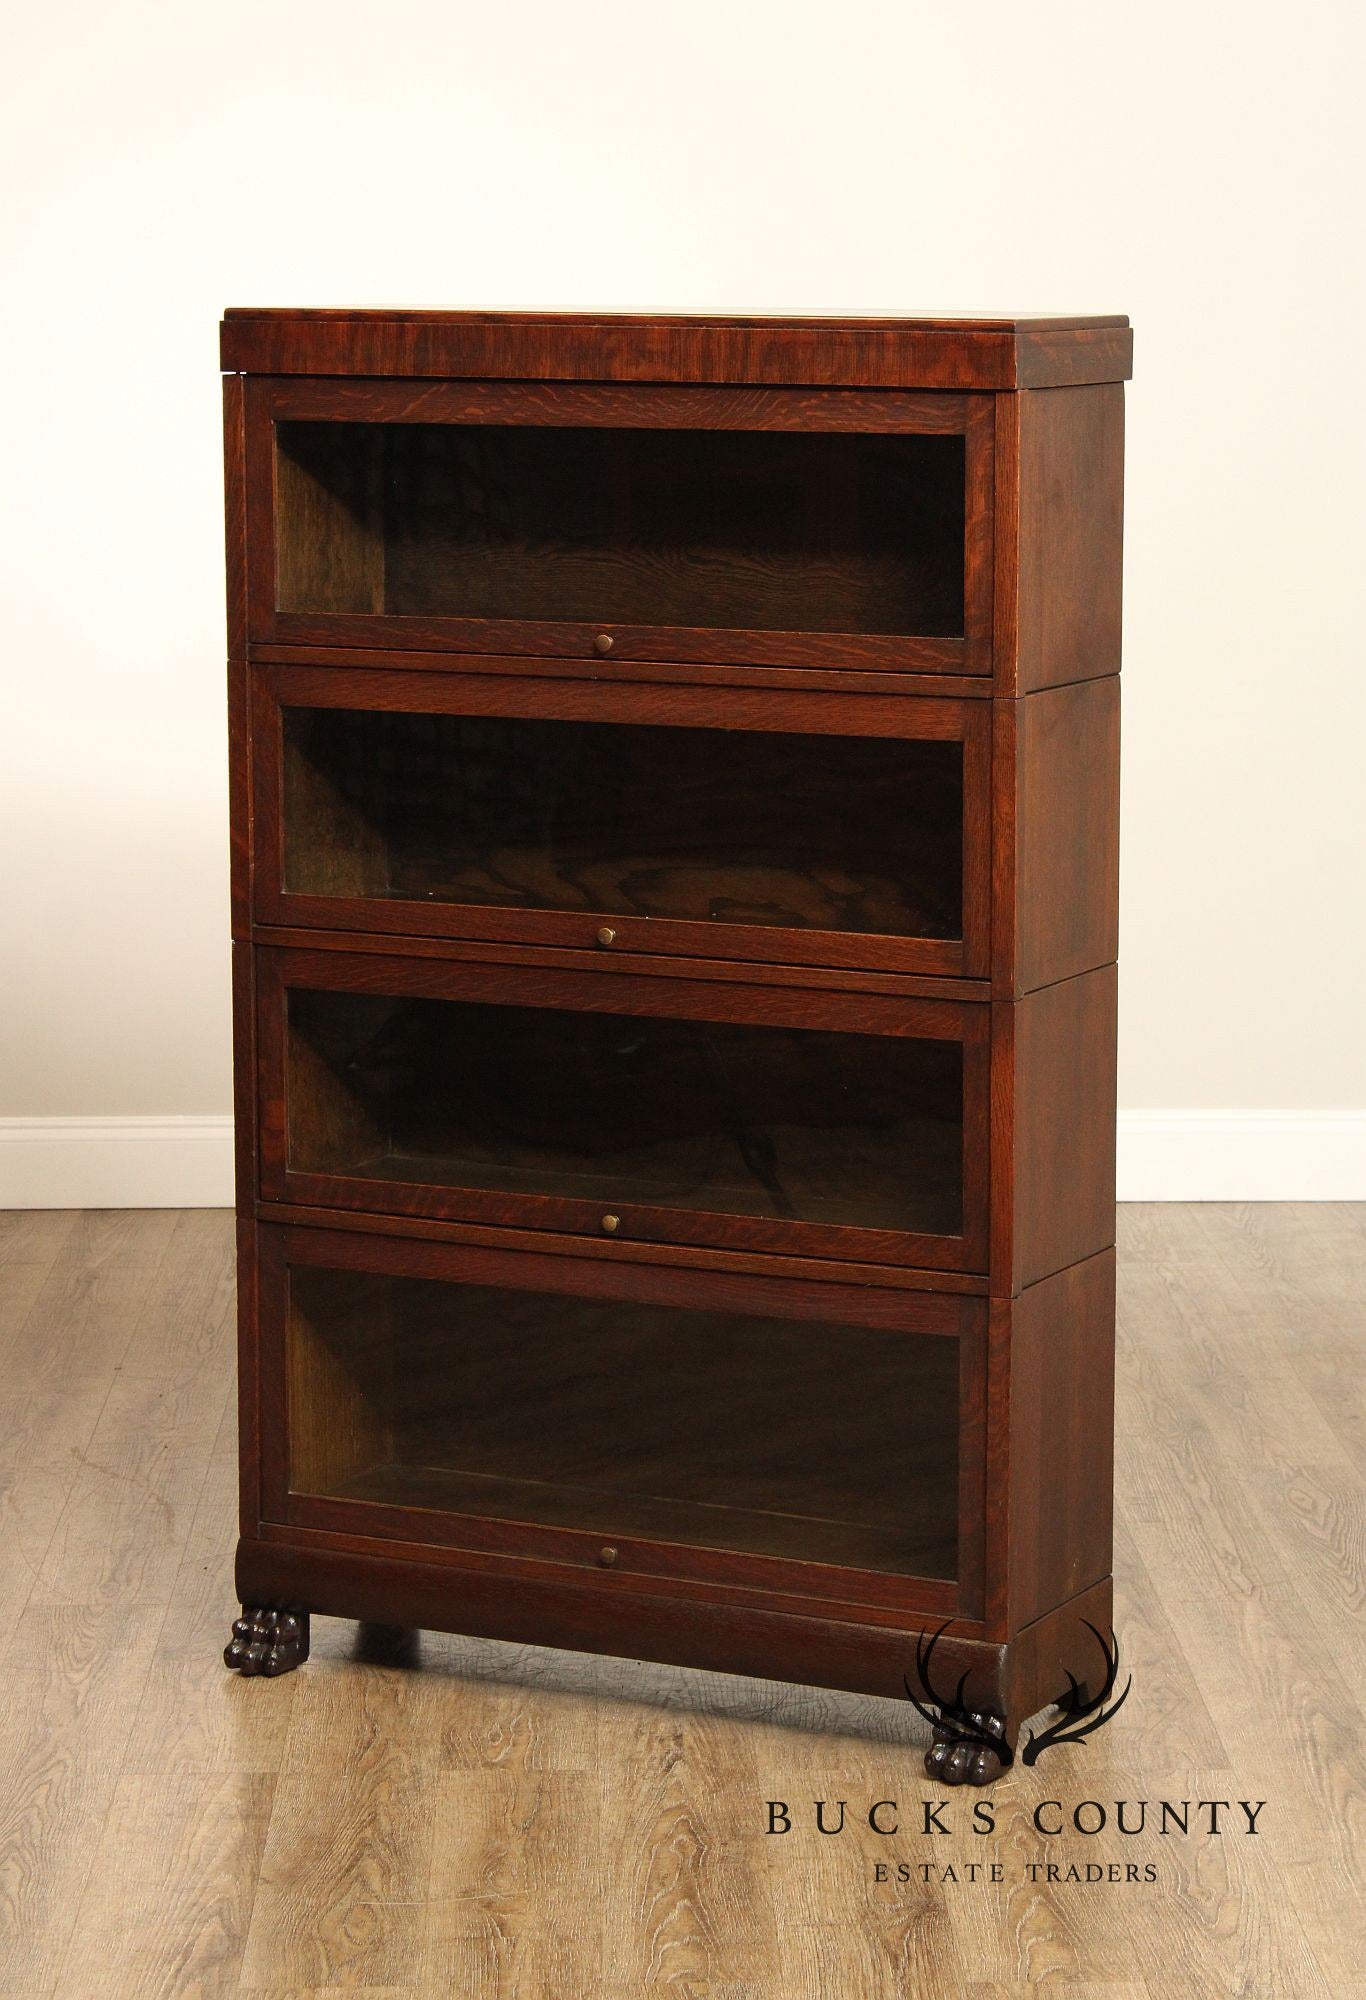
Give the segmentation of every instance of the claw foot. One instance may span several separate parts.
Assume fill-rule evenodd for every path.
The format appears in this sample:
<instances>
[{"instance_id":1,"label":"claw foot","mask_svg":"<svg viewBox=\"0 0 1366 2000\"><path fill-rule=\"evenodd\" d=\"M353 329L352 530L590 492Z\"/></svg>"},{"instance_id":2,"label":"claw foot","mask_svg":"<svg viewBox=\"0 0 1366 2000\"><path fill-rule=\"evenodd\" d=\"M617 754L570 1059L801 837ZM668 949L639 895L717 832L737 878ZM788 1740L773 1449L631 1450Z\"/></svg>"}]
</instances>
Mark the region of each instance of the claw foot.
<instances>
[{"instance_id":1,"label":"claw foot","mask_svg":"<svg viewBox=\"0 0 1366 2000\"><path fill-rule=\"evenodd\" d=\"M951 1723L943 1723L934 1727L932 1745L925 1754L924 1767L927 1775L945 1785L967 1784L980 1787L994 1782L1004 1769L1005 1723L1003 1718L986 1712L972 1712L965 1719L974 1731L999 1740L1000 1750L965 1734Z\"/></svg>"},{"instance_id":2,"label":"claw foot","mask_svg":"<svg viewBox=\"0 0 1366 2000\"><path fill-rule=\"evenodd\" d=\"M233 1622L231 1639L223 1655L226 1666L240 1672L244 1677L258 1675L275 1676L295 1668L307 1657L309 1648L308 1614L244 1607L242 1616Z\"/></svg>"}]
</instances>

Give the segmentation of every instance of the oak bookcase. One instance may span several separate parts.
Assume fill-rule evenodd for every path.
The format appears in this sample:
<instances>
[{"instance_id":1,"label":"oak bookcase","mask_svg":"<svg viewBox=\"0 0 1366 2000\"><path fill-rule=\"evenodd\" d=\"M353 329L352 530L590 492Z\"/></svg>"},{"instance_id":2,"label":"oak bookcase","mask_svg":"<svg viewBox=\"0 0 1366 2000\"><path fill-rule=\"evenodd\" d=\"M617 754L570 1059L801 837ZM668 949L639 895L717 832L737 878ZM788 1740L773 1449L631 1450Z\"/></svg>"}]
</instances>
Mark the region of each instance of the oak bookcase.
<instances>
[{"instance_id":1,"label":"oak bookcase","mask_svg":"<svg viewBox=\"0 0 1366 2000\"><path fill-rule=\"evenodd\" d=\"M783 320L432 312L236 310L224 317L241 1377L241 1533L230 1666L271 1676L306 1657L310 1613L447 1629L903 1696L919 1635L943 1629L936 1670L999 1743L1087 1668L1110 1618L1118 748L1123 400L1132 340L1123 318ZM993 1777L1004 1755L947 1734L929 1761L948 1780Z\"/></svg>"}]
</instances>

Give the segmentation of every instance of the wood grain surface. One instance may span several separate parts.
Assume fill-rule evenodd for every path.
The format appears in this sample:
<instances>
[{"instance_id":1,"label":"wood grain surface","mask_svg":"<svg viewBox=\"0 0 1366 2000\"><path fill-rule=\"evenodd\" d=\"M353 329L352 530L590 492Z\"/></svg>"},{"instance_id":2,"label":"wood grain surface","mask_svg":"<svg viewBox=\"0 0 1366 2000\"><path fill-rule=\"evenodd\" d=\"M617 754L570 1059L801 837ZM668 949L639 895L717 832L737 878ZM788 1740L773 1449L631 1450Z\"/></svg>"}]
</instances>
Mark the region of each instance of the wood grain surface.
<instances>
[{"instance_id":1,"label":"wood grain surface","mask_svg":"<svg viewBox=\"0 0 1366 2000\"><path fill-rule=\"evenodd\" d=\"M544 377L565 380L1005 389L1128 379L1132 364L1132 334L1124 317L974 317L939 315L839 319L380 309L228 309L220 330L222 368L253 373L501 378Z\"/></svg>"},{"instance_id":2,"label":"wood grain surface","mask_svg":"<svg viewBox=\"0 0 1366 2000\"><path fill-rule=\"evenodd\" d=\"M244 834L252 808L257 922L597 948L609 918L615 951L977 975L990 969L992 705L955 699L890 699L508 677L299 667L252 672L253 800L239 799L234 823ZM461 821L473 803L465 775L493 758L501 774L483 781L493 814L477 854ZM1067 779L1048 759L1054 791Z\"/></svg>"},{"instance_id":3,"label":"wood grain surface","mask_svg":"<svg viewBox=\"0 0 1366 2000\"><path fill-rule=\"evenodd\" d=\"M552 382L482 384L301 380L257 374L243 385L243 480L230 482L228 536L237 534L242 495L250 547L248 626L252 643L409 648L650 661L986 676L992 671L995 397L898 397L758 391L639 389L634 424L619 425L625 392L604 382L572 391ZM482 467L473 488L455 462L473 450ZM490 424L451 421L486 402ZM636 430L654 411L662 428ZM448 468L433 487L434 456ZM754 483L755 457L770 470Z\"/></svg>"},{"instance_id":4,"label":"wood grain surface","mask_svg":"<svg viewBox=\"0 0 1366 2000\"><path fill-rule=\"evenodd\" d=\"M623 1236L662 1242L692 1242L817 1257L828 1255L980 1273L986 1259L987 1149L977 1142L987 1118L989 1023L984 1009L937 1001L893 1001L878 995L801 995L770 986L717 987L682 978L646 982L612 964L588 975L456 964L436 958L275 952L257 949L261 1186L263 1198L585 1232L598 1240L604 1206L618 1210ZM837 1035L884 1035L961 1047L964 1144L961 1216L948 1223L913 1216L896 1228L814 1219L769 1219L681 1207L660 1209L647 1198L624 1205L578 1194L508 1191L309 1172L296 1147L291 1151L288 1109L296 1085L288 1084L287 992L312 983L330 992L470 1000L502 1007L591 1010L637 1018L728 1022L772 1031L809 1029Z\"/></svg>"},{"instance_id":5,"label":"wood grain surface","mask_svg":"<svg viewBox=\"0 0 1366 2000\"><path fill-rule=\"evenodd\" d=\"M235 1520L231 1219L219 1212L0 1216L0 1646L7 1694L0 1720L0 1994L125 2000L250 1993L257 2000L690 1996L715 2000L885 2000L919 1995L998 2000L1039 1987L1066 2000L1359 1995L1366 1924L1362 1596L1366 1210L1326 1205L1121 1209L1116 1528L1117 1625L1134 1692L1116 1721L1082 1750L1060 1751L994 1786L995 1834L973 1838L963 1793L951 1801L949 1836L918 1837L924 1728L906 1706L789 1685L316 1619L310 1663L276 1681L244 1681L220 1668ZM1030 1817L1044 1799L1266 1799L1256 1838L1041 1838ZM1158 1879L1120 1888L1029 1881L1028 1862L1152 1862ZM813 1801L849 1802L840 1836L815 1832ZM901 1833L870 1832L867 1805L898 1799ZM788 1801L794 1831L767 1837L765 1800ZM967 1884L966 1864L995 1860L1005 1879ZM911 1863L910 1881L873 1879L887 1860Z\"/></svg>"}]
</instances>

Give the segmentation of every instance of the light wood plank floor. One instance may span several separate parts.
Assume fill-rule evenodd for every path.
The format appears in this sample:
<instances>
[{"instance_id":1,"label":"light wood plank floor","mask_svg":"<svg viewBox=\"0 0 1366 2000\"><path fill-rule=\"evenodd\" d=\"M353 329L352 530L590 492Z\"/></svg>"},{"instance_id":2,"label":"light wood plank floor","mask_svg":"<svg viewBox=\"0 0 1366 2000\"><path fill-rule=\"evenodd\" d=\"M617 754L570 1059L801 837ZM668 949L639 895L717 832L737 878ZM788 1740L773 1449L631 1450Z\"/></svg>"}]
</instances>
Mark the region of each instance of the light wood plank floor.
<instances>
[{"instance_id":1,"label":"light wood plank floor","mask_svg":"<svg viewBox=\"0 0 1366 2000\"><path fill-rule=\"evenodd\" d=\"M920 1836L922 1727L906 1707L775 1685L423 1634L414 1664L348 1624L317 1620L311 1663L277 1682L242 1682L217 1664L230 1619L234 1492L229 1218L220 1213L16 1213L0 1217L0 1995L145 1999L198 1994L423 1996L716 2000L868 2000L920 1994L995 2000L1036 1985L1074 2000L1165 2000L1165 1995L1366 1996L1366 1682L1362 1676L1365 1209L1322 1207L1134 1207L1122 1211L1117 1565L1120 1640L1136 1685L1123 1714L1085 1749L1056 1752L995 1788L996 1833L971 1835L972 1795L957 1794L946 1835ZM1043 1800L1265 1800L1257 1836L1041 1838L1029 1816ZM1031 1862L1152 1864L1155 1882L1030 1881ZM921 1881L922 1863L1001 1864L1002 1881ZM812 1800L849 1801L847 1830L822 1838L810 1819ZM875 1800L899 1799L903 1833L882 1840L863 1815ZM792 1805L793 1833L766 1838L763 1800ZM877 1862L908 1863L910 1881L874 1881Z\"/></svg>"}]
</instances>

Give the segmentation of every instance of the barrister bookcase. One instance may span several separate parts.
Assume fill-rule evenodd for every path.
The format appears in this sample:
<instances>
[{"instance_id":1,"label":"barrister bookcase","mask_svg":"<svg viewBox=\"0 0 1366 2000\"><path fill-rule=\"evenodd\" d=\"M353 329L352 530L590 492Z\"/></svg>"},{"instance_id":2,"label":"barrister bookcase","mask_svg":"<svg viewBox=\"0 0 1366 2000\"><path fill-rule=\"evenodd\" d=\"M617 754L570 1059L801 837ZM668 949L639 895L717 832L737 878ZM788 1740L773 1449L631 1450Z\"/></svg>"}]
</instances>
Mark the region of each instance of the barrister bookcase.
<instances>
[{"instance_id":1,"label":"barrister bookcase","mask_svg":"<svg viewBox=\"0 0 1366 2000\"><path fill-rule=\"evenodd\" d=\"M706 319L512 313L238 310L224 317L240 1309L241 1533L230 1666L268 1678L306 1657L311 1614L503 1637L904 1697L922 1636L939 1632L934 1679L980 1719L976 1738L941 1731L929 1767L947 1781L995 1777L1022 1720L1091 1674L1110 1619L1117 821L1123 391L1132 341L1123 318Z\"/></svg>"}]
</instances>

